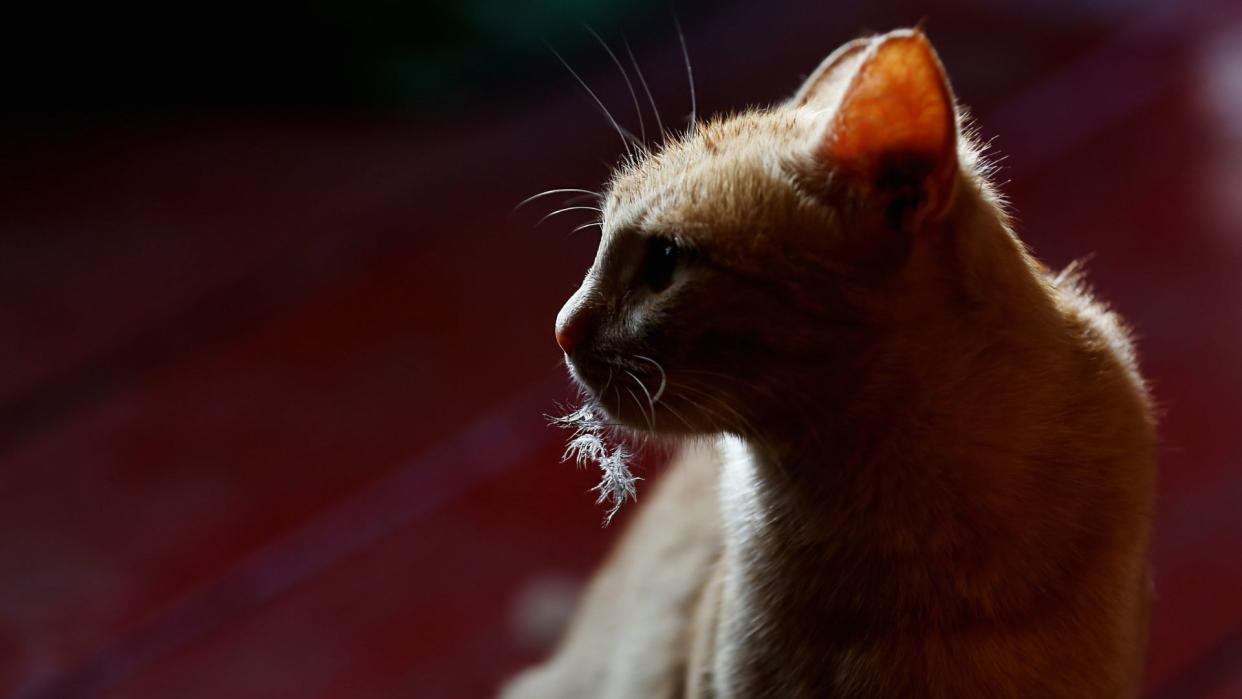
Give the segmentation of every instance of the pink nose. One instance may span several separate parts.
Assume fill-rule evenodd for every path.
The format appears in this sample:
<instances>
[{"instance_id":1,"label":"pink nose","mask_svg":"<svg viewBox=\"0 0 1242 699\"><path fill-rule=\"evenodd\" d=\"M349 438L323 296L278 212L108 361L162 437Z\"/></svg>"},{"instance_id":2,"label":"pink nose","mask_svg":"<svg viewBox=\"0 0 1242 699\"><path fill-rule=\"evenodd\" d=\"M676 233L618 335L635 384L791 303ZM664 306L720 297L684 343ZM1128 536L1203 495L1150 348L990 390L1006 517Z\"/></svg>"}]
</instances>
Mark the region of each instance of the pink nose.
<instances>
[{"instance_id":1,"label":"pink nose","mask_svg":"<svg viewBox=\"0 0 1242 699\"><path fill-rule=\"evenodd\" d=\"M586 324L583 322L580 314L572 314L558 318L555 334L557 343L565 354L571 354L577 345L579 345L585 334L584 329Z\"/></svg>"},{"instance_id":2,"label":"pink nose","mask_svg":"<svg viewBox=\"0 0 1242 699\"><path fill-rule=\"evenodd\" d=\"M555 331L556 340L560 348L568 355L581 348L582 343L591 334L595 313L592 307L590 289L589 285L584 283L566 302L557 315Z\"/></svg>"}]
</instances>

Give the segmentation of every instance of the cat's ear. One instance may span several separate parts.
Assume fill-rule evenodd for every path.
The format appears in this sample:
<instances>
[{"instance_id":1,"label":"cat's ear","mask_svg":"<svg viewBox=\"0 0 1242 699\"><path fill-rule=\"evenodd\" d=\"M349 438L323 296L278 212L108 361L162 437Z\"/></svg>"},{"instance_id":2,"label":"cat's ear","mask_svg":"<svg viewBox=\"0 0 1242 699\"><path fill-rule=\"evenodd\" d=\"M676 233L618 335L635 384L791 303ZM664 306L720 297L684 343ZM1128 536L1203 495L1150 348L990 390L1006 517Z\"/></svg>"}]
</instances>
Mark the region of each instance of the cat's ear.
<instances>
[{"instance_id":1,"label":"cat's ear","mask_svg":"<svg viewBox=\"0 0 1242 699\"><path fill-rule=\"evenodd\" d=\"M958 137L954 100L945 72L932 46L920 30L900 30L870 40L860 49L849 43L839 51L850 51L840 62L856 64L816 148L816 155L835 170L855 179L868 194L881 199L894 225L918 227L922 222L941 217L951 205L958 179L957 141ZM807 104L814 103L814 89Z\"/></svg>"},{"instance_id":2,"label":"cat's ear","mask_svg":"<svg viewBox=\"0 0 1242 699\"><path fill-rule=\"evenodd\" d=\"M795 107L802 107L814 102L819 106L826 108L834 107L839 101L863 54L872 42L872 38L859 38L844 44L825 58L806 80L791 99L790 104Z\"/></svg>"}]
</instances>

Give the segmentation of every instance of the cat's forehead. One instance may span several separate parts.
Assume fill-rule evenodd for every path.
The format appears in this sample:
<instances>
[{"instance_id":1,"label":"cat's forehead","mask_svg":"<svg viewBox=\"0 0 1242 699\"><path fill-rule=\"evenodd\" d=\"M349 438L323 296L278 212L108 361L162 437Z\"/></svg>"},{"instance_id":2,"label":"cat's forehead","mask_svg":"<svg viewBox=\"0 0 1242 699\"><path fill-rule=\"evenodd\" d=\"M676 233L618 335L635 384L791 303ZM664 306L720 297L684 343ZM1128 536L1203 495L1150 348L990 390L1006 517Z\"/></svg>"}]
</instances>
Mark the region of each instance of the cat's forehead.
<instances>
[{"instance_id":1,"label":"cat's forehead","mask_svg":"<svg viewBox=\"0 0 1242 699\"><path fill-rule=\"evenodd\" d=\"M721 230L728 222L738 222L748 212L777 206L789 198L786 164L803 152L810 125L804 115L795 110L779 109L751 112L701 124L693 131L616 173L611 184L603 213L608 229L629 228L694 236L697 230Z\"/></svg>"}]
</instances>

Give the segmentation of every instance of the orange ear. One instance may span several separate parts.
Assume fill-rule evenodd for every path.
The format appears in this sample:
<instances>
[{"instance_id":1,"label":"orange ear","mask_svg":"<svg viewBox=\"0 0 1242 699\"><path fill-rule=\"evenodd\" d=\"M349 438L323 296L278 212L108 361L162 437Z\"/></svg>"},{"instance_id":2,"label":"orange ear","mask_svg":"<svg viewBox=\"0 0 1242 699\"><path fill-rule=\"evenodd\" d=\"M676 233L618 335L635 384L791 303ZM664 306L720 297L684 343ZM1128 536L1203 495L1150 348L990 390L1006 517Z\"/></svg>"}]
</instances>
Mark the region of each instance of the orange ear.
<instances>
[{"instance_id":1,"label":"orange ear","mask_svg":"<svg viewBox=\"0 0 1242 699\"><path fill-rule=\"evenodd\" d=\"M866 187L887 198L899 220L912 213L918 221L937 218L945 212L952 200L958 172L956 115L953 98L942 66L926 37L918 29L893 32L873 41L845 92L818 154L841 170L860 178Z\"/></svg>"}]
</instances>

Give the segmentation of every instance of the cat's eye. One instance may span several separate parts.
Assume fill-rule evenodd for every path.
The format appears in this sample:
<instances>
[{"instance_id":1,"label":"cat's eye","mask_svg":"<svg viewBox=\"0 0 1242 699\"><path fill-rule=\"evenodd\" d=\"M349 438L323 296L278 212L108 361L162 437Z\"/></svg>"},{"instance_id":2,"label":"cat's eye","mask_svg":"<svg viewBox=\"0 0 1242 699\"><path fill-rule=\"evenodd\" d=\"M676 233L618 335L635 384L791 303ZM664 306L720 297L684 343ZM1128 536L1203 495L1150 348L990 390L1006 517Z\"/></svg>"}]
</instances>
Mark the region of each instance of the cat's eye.
<instances>
[{"instance_id":1,"label":"cat's eye","mask_svg":"<svg viewBox=\"0 0 1242 699\"><path fill-rule=\"evenodd\" d=\"M639 279L641 283L653 291L658 292L665 290L671 283L681 254L681 250L676 242L670 239L661 237L649 237L646 242L646 248L639 274Z\"/></svg>"}]
</instances>

